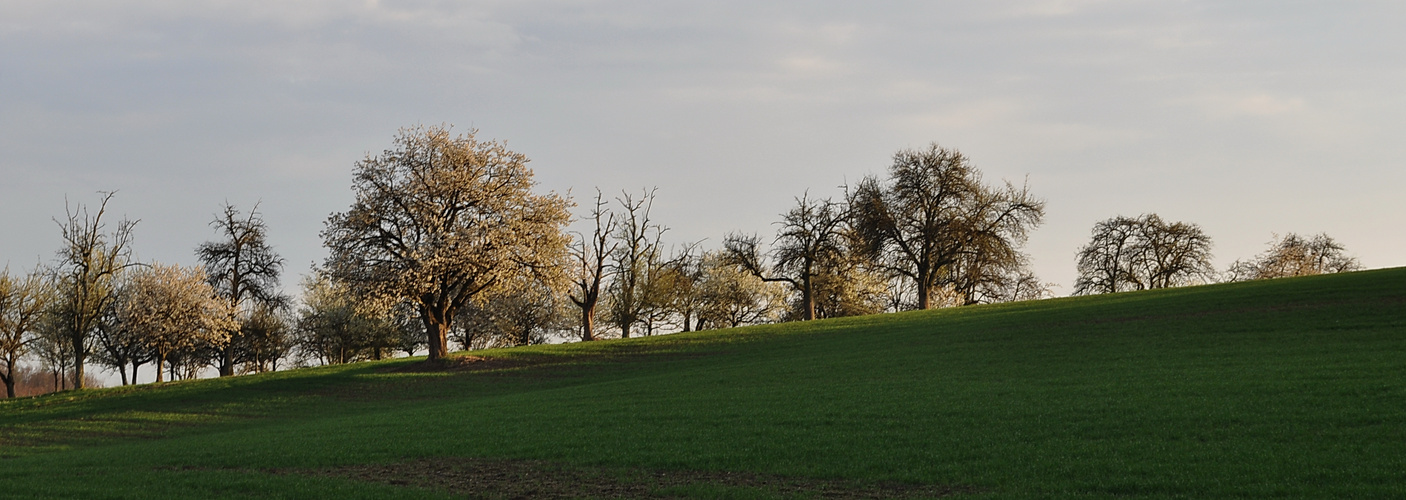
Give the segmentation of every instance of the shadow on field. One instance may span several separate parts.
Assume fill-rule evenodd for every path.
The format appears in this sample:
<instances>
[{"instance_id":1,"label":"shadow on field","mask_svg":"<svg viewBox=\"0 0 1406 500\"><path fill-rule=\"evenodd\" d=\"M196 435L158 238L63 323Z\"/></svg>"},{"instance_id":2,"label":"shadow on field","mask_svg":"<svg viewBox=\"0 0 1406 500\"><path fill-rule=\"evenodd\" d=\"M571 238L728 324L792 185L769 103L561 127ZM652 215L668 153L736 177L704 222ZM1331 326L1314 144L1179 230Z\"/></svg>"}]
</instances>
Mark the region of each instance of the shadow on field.
<instances>
[{"instance_id":1,"label":"shadow on field","mask_svg":"<svg viewBox=\"0 0 1406 500\"><path fill-rule=\"evenodd\" d=\"M891 483L860 483L745 473L697 471L670 471L576 466L540 461L445 457L392 464L359 465L317 470L273 470L277 474L294 474L344 478L384 484L444 490L483 499L560 499L593 498L642 499L705 497L716 497L720 494L749 492L773 495L783 498L813 498L835 500L901 499L910 498L938 498L976 491L969 487Z\"/></svg>"},{"instance_id":2,"label":"shadow on field","mask_svg":"<svg viewBox=\"0 0 1406 500\"><path fill-rule=\"evenodd\" d=\"M493 356L484 356L468 354L457 354L446 358L389 366L381 371L388 373L418 373L491 372L530 367L559 366L586 363L618 363L624 361L665 361L705 357L715 353L679 349L673 346L652 346L645 344L634 344L578 353L530 354L506 352Z\"/></svg>"}]
</instances>

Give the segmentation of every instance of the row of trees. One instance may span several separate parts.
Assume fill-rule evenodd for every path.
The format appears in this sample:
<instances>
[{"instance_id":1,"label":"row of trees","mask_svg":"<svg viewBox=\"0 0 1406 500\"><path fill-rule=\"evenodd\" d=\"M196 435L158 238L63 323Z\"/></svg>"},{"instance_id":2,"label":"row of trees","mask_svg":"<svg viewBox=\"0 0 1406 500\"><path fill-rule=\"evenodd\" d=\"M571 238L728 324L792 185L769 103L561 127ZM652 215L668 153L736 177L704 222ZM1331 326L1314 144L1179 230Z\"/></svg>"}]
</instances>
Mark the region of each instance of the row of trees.
<instances>
[{"instance_id":1,"label":"row of trees","mask_svg":"<svg viewBox=\"0 0 1406 500\"><path fill-rule=\"evenodd\" d=\"M1212 239L1196 224L1181 222L1167 222L1154 213L1135 217L1118 216L1098 223L1093 228L1091 241L1079 250L1077 264L1079 274L1073 291L1077 295L1163 288L1221 281L1238 281L1354 271L1362 268L1359 262L1346 254L1344 247L1325 234L1305 238L1293 233L1274 238L1266 252L1248 260L1238 260L1223 273L1218 273L1211 261Z\"/></svg>"},{"instance_id":2,"label":"row of trees","mask_svg":"<svg viewBox=\"0 0 1406 500\"><path fill-rule=\"evenodd\" d=\"M496 141L479 141L473 132L456 136L443 126L403 129L390 149L356 162L353 180L355 201L347 211L331 214L322 235L330 257L303 280L300 305L279 291L284 262L267 242L267 228L255 207L246 214L228 204L211 224L220 237L197 247L198 268L133 262L129 246L136 221L122 220L109 229L105 218L110 192L93 213L80 204L60 224L64 244L54 265L17 277L0 274L0 375L13 397L20 359L28 355L81 389L90 357L135 384L140 366L155 363L158 377L188 378L209 367L223 376L278 369L280 363L340 363L427 351L431 360L446 357L453 344L465 349L538 343L561 337L583 341L777 321L825 318L1046 297L1051 290L1031 273L1022 246L1044 217L1044 204L1023 185L988 185L966 156L938 145L897 152L885 176L866 176L836 199L801 194L777 222L775 236L729 233L716 250L694 243L665 246L666 227L652 218L655 190L609 197L597 190L584 218L573 219L570 199L554 193L537 194L527 158ZM1198 226L1150 215L1114 218L1095 224L1090 243L1078 251L1076 295L1177 286L1220 279L1211 263L1211 241ZM1360 269L1326 234L1306 239L1290 233L1262 255L1233 265L1225 279L1254 279ZM585 226L581 232L567 231L574 220Z\"/></svg>"},{"instance_id":3,"label":"row of trees","mask_svg":"<svg viewBox=\"0 0 1406 500\"><path fill-rule=\"evenodd\" d=\"M1023 186L989 187L964 155L936 145L897 153L886 177L865 177L839 201L801 196L781 220L768 248L758 235L730 234L719 250L705 251L696 243L666 249L661 239L668 229L650 218L655 192L625 193L610 202L598 191L586 219L590 232L568 233L570 202L558 194L535 194L526 158L495 141L478 141L472 132L457 137L441 126L403 130L392 149L357 162L352 187L357 199L348 211L331 215L322 236L330 252L324 272L367 307L386 311L412 309L423 325L430 359L446 356L451 338L475 339L486 330L517 344L540 341L554 329L572 328L583 342L609 335L652 334L662 329L687 330L787 319L801 320L903 309L1036 297L1048 292L1029 272L1021 245L1043 217L1044 205Z\"/></svg>"},{"instance_id":4,"label":"row of trees","mask_svg":"<svg viewBox=\"0 0 1406 500\"><path fill-rule=\"evenodd\" d=\"M25 374L22 361L35 361L54 375L53 389L82 388L95 380L85 370L92 362L117 372L123 384L135 383L142 365L156 365L155 380L192 378L208 367L223 375L276 370L282 361L334 363L377 357L403 345L403 326L387 322L379 315L364 313L347 291L318 274L305 280L302 304L295 312L292 301L280 292L281 259L267 242L267 228L256 208L246 213L227 205L211 224L221 236L195 249L202 265L194 267L132 262L129 249L134 221L122 220L109 232L104 217L113 194L107 193L95 212L78 205L60 225L66 243L53 267L38 266L28 273L13 277L7 268L0 276L0 378L12 398ZM424 342L410 342L409 353Z\"/></svg>"},{"instance_id":5,"label":"row of trees","mask_svg":"<svg viewBox=\"0 0 1406 500\"><path fill-rule=\"evenodd\" d=\"M248 347L243 330L258 309L282 308L287 300L276 292L281 263L265 242L266 229L254 210L245 218L232 206L213 224L227 240L203 244L196 252L205 266L190 268L132 261L130 245L136 221L122 219L109 229L106 215L113 193L105 193L95 211L81 205L67 209L67 218L59 222L64 244L53 267L39 266L22 277L11 277L8 268L0 277L0 369L9 395L13 396L19 362L27 353L38 359L58 377L66 377L74 388L83 388L90 378L84 375L91 360L116 370L124 384L135 380L141 364L157 363L157 380L163 379L162 365L169 365L172 374L182 371L188 376L211 361L225 374L231 374Z\"/></svg>"}]
</instances>

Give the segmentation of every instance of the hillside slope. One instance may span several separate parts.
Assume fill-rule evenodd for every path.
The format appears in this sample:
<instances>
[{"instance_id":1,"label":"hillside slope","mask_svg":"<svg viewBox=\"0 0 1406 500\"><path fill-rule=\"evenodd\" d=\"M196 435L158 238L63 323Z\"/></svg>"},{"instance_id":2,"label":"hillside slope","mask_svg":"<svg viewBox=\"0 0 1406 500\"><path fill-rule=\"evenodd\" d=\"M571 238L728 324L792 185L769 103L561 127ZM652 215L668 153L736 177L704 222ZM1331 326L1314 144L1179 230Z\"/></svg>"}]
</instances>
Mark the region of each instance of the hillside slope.
<instances>
[{"instance_id":1,"label":"hillside slope","mask_svg":"<svg viewBox=\"0 0 1406 500\"><path fill-rule=\"evenodd\" d=\"M960 498L1259 498L1406 497L1406 268L1365 272L774 325L639 339L492 351L445 370L424 370L411 359L212 380L85 392L0 402L0 498L464 498L676 497L697 498L862 498L954 496Z\"/></svg>"}]
</instances>

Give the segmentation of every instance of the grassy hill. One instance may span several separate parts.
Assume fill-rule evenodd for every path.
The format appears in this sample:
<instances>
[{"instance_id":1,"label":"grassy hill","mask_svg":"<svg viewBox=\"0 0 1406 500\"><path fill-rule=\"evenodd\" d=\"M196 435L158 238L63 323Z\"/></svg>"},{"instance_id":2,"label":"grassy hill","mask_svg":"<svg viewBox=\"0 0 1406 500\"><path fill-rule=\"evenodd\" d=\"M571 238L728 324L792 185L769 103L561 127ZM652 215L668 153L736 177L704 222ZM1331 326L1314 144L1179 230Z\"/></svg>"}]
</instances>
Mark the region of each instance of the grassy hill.
<instances>
[{"instance_id":1,"label":"grassy hill","mask_svg":"<svg viewBox=\"0 0 1406 500\"><path fill-rule=\"evenodd\" d=\"M1367 272L774 325L641 339L491 351L443 370L423 370L411 359L231 378L63 394L0 403L0 498L422 498L668 498L1406 498L1406 268Z\"/></svg>"}]
</instances>

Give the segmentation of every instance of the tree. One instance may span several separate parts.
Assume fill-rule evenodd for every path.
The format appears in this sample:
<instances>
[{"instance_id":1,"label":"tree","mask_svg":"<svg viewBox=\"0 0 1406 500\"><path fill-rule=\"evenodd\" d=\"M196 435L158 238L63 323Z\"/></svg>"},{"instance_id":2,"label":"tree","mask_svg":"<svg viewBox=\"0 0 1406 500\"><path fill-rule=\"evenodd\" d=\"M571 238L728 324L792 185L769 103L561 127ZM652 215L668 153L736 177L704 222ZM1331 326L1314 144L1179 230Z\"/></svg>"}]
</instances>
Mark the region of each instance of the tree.
<instances>
[{"instance_id":1,"label":"tree","mask_svg":"<svg viewBox=\"0 0 1406 500\"><path fill-rule=\"evenodd\" d=\"M95 360L101 364L117 371L121 377L122 385L135 384L138 376L138 370L141 365L154 360L154 354L140 334L123 321L120 313L125 303L131 299L133 290L131 280L132 272L119 273L117 295L107 308L97 326L97 343L102 349L95 351ZM129 379L127 372L127 365L131 365L131 374Z\"/></svg>"},{"instance_id":2,"label":"tree","mask_svg":"<svg viewBox=\"0 0 1406 500\"><path fill-rule=\"evenodd\" d=\"M702 256L703 275L697 288L702 302L699 312L701 324L714 328L728 328L751 324L771 322L779 318L785 302L783 292L772 283L765 282L733 263L721 253L711 252Z\"/></svg>"},{"instance_id":3,"label":"tree","mask_svg":"<svg viewBox=\"0 0 1406 500\"><path fill-rule=\"evenodd\" d=\"M1289 233L1281 238L1276 235L1269 243L1269 249L1249 261L1235 261L1228 272L1228 281L1236 281L1256 279L1268 279L1354 271L1362 269L1361 264L1354 258L1346 254L1345 248L1325 233L1321 233L1310 238L1305 238L1294 233Z\"/></svg>"},{"instance_id":4,"label":"tree","mask_svg":"<svg viewBox=\"0 0 1406 500\"><path fill-rule=\"evenodd\" d=\"M1025 186L1018 188L1009 183L999 190L982 185L980 172L959 151L932 144L925 150L902 150L895 154L886 183L871 175L862 180L848 196L849 208L854 226L864 244L862 250L892 273L903 276L914 282L919 310L933 306L932 295L939 287L969 288L955 267L963 261L987 265L1008 260L1019 254L1018 249L1032 229L1041 223L1045 203L1033 197Z\"/></svg>"},{"instance_id":5,"label":"tree","mask_svg":"<svg viewBox=\"0 0 1406 500\"><path fill-rule=\"evenodd\" d=\"M37 268L22 277L11 277L8 267L0 274L0 380L4 383L8 399L16 397L16 388L19 361L34 341L43 317L54 299L51 283L45 277L42 269Z\"/></svg>"},{"instance_id":6,"label":"tree","mask_svg":"<svg viewBox=\"0 0 1406 500\"><path fill-rule=\"evenodd\" d=\"M857 259L846 257L825 263L826 268L815 279L813 294L816 308L816 318L832 318L882 313L887 307L886 295L888 286L888 281L883 274L872 269ZM803 310L799 307L792 307L793 311Z\"/></svg>"},{"instance_id":7,"label":"tree","mask_svg":"<svg viewBox=\"0 0 1406 500\"><path fill-rule=\"evenodd\" d=\"M651 212L656 190L647 190L638 199L627 193L616 199L623 211L617 225L615 236L617 243L611 257L611 265L614 272L614 278L607 290L610 299L609 316L611 323L620 331L623 338L630 338L632 327L641 322L647 310L662 305L660 296L652 293L656 287L655 278L663 266L661 236L668 229L651 220Z\"/></svg>"},{"instance_id":8,"label":"tree","mask_svg":"<svg viewBox=\"0 0 1406 500\"><path fill-rule=\"evenodd\" d=\"M1208 280L1215 274L1211 259L1211 239L1195 224L1180 222L1167 223L1155 214L1145 214L1136 218L1119 216L1097 223L1093 228L1091 242L1079 250L1077 267L1079 272L1074 291L1076 295L1162 288L1187 285Z\"/></svg>"},{"instance_id":9,"label":"tree","mask_svg":"<svg viewBox=\"0 0 1406 500\"><path fill-rule=\"evenodd\" d=\"M33 342L30 347L31 353L40 361L42 366L52 375L54 391L67 390L71 382L72 364L75 358L73 351L73 343L67 328L68 319L63 312L62 305L55 303L42 316Z\"/></svg>"},{"instance_id":10,"label":"tree","mask_svg":"<svg viewBox=\"0 0 1406 500\"><path fill-rule=\"evenodd\" d=\"M672 314L677 316L682 331L686 332L703 328L704 319L702 313L705 301L700 290L705 271L703 254L698 253L698 243L683 246L669 260L668 270L671 282L671 290L669 308Z\"/></svg>"},{"instance_id":11,"label":"tree","mask_svg":"<svg viewBox=\"0 0 1406 500\"><path fill-rule=\"evenodd\" d=\"M492 343L501 346L522 346L544 343L557 332L568 328L569 321L560 296L549 284L535 280L528 280L520 285L518 293L494 297L478 311L486 321L478 325L486 331L478 332L494 339Z\"/></svg>"},{"instance_id":12,"label":"tree","mask_svg":"<svg viewBox=\"0 0 1406 500\"><path fill-rule=\"evenodd\" d=\"M759 250L759 239L755 236L730 235L723 241L728 260L765 282L779 282L787 284L800 295L800 320L816 319L816 281L827 268L835 269L831 263L840 259L842 254L840 232L845 216L839 205L829 200L810 200L808 194L796 199L796 206L784 214L770 254L771 265L764 262Z\"/></svg>"},{"instance_id":13,"label":"tree","mask_svg":"<svg viewBox=\"0 0 1406 500\"><path fill-rule=\"evenodd\" d=\"M258 212L258 204L246 215L227 203L222 212L211 224L220 234L221 240L202 243L195 252L203 264L211 285L222 298L229 303L229 309L240 322L248 320L256 309L286 307L287 299L278 292L278 283L284 262L267 243L267 227ZM240 328L230 332L232 339L217 350L216 364L221 376L234 375L237 358L246 357L236 351L251 344L240 340L246 328Z\"/></svg>"},{"instance_id":14,"label":"tree","mask_svg":"<svg viewBox=\"0 0 1406 500\"><path fill-rule=\"evenodd\" d=\"M348 285L334 280L324 272L316 272L303 280L303 306L299 312L294 342L305 356L313 356L325 364L341 364L367 359L380 359L382 353L398 341L398 330L390 319L377 308L378 304L359 302Z\"/></svg>"},{"instance_id":15,"label":"tree","mask_svg":"<svg viewBox=\"0 0 1406 500\"><path fill-rule=\"evenodd\" d=\"M173 352L194 348L205 342L218 347L229 341L229 332L236 327L227 303L217 298L202 269L197 267L186 268L176 265L153 264L148 268L137 269L132 275L130 296L123 302L118 314L121 321L141 338L154 353L157 366L156 382L163 382L161 369ZM172 362L173 373L177 363Z\"/></svg>"},{"instance_id":16,"label":"tree","mask_svg":"<svg viewBox=\"0 0 1406 500\"><path fill-rule=\"evenodd\" d=\"M414 356L423 347L427 345L422 322L420 320L415 306L408 302L399 302L389 312L389 319L395 331L395 347L407 356Z\"/></svg>"},{"instance_id":17,"label":"tree","mask_svg":"<svg viewBox=\"0 0 1406 500\"><path fill-rule=\"evenodd\" d=\"M290 322L284 307L268 305L260 305L248 313L246 317L242 318L239 325L239 335L232 338L231 343L239 344L221 352L233 351L238 355L233 361L240 364L246 373L259 373L278 370L278 362L287 356L293 346Z\"/></svg>"},{"instance_id":18,"label":"tree","mask_svg":"<svg viewBox=\"0 0 1406 500\"><path fill-rule=\"evenodd\" d=\"M603 282L612 273L612 267L608 265L608 259L615 252L619 245L611 241L611 236L615 229L616 223L614 216L607 208L601 193L598 189L594 206L589 217L594 224L593 231L589 237L582 233L578 233L578 238L571 247L570 254L573 262L572 291L568 296L580 311L580 341L591 341L595 339L594 327L596 312L601 296Z\"/></svg>"},{"instance_id":19,"label":"tree","mask_svg":"<svg viewBox=\"0 0 1406 500\"><path fill-rule=\"evenodd\" d=\"M1139 228L1140 220L1122 216L1095 223L1090 243L1079 250L1077 266L1079 274L1075 284L1074 295L1102 293L1114 293L1131 289L1140 284L1139 278L1134 275L1135 262L1139 255L1137 236L1142 232Z\"/></svg>"},{"instance_id":20,"label":"tree","mask_svg":"<svg viewBox=\"0 0 1406 500\"><path fill-rule=\"evenodd\" d=\"M353 185L356 200L348 211L331 215L322 234L330 253L326 267L332 277L351 286L359 296L391 305L404 300L415 303L426 332L430 361L444 358L448 352L447 336L457 311L471 301L507 291L515 276L547 271L561 263L569 241L563 229L570 220L569 201L555 194L534 195L532 173L526 166L527 158L496 141L478 142L474 131L455 137L444 127L419 127L401 131L395 140L395 148L356 163Z\"/></svg>"},{"instance_id":21,"label":"tree","mask_svg":"<svg viewBox=\"0 0 1406 500\"><path fill-rule=\"evenodd\" d=\"M73 358L72 371L73 389L84 388L84 365L93 348L91 341L101 318L117 294L115 283L118 273L130 266L130 242L135 221L121 220L111 234L104 233L106 226L103 220L107 205L114 193L106 192L103 197L98 209L90 213L87 207L80 205L75 208L66 208L67 220L59 223L64 244L58 253L59 258L57 287L60 300L58 304L62 333L71 345L69 351Z\"/></svg>"}]
</instances>

